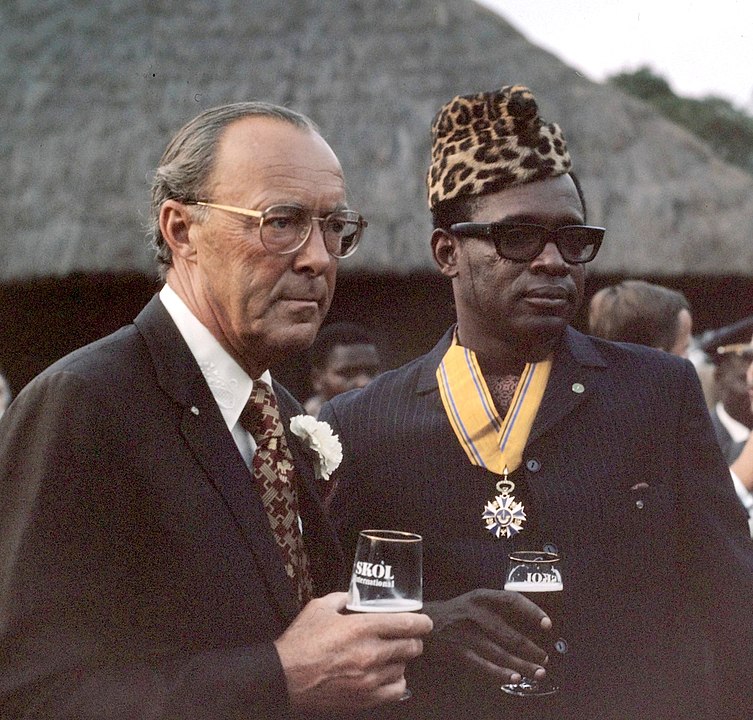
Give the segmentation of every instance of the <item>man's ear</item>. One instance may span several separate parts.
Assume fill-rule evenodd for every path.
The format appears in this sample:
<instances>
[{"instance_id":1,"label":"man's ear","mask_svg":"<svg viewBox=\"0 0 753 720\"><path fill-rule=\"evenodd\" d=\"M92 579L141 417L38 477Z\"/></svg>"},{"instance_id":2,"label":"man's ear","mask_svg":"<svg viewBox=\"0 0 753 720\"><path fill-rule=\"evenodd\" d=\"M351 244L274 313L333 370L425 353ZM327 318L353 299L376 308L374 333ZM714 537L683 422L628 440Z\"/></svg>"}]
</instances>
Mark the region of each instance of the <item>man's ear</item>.
<instances>
[{"instance_id":1,"label":"man's ear","mask_svg":"<svg viewBox=\"0 0 753 720\"><path fill-rule=\"evenodd\" d=\"M173 256L188 259L196 253L194 244L189 232L190 227L193 222L191 211L185 204L175 200L167 200L162 205L159 216L160 228L163 237L171 249Z\"/></svg>"},{"instance_id":2,"label":"man's ear","mask_svg":"<svg viewBox=\"0 0 753 720\"><path fill-rule=\"evenodd\" d=\"M458 273L457 265L458 257L458 237L443 229L438 228L433 231L431 238L431 245L433 258L443 275L450 278L454 278Z\"/></svg>"}]
</instances>

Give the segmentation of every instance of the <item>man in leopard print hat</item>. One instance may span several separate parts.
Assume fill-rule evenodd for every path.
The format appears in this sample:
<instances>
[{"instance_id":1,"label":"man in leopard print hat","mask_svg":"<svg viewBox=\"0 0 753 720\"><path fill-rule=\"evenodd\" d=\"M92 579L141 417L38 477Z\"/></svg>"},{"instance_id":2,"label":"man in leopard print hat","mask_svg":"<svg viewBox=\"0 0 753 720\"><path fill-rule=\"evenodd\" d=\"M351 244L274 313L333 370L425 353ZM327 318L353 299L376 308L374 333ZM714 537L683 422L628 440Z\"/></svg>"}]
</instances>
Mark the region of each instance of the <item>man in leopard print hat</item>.
<instances>
[{"instance_id":1,"label":"man in leopard print hat","mask_svg":"<svg viewBox=\"0 0 753 720\"><path fill-rule=\"evenodd\" d=\"M751 718L753 687L748 676L753 663L753 551L745 517L717 444L695 370L686 360L645 347L612 343L582 334L570 326L584 298L585 265L597 255L605 229L586 225L586 209L560 128L540 119L536 102L527 87L510 86L490 92L457 96L442 108L432 126L433 148L427 187L434 226L430 242L435 263L452 287L456 321L428 354L377 378L361 391L337 396L323 406L319 418L329 423L342 442L344 460L334 476L329 512L351 557L361 528L391 526L422 534L424 546L424 607L435 627L408 679L414 696L395 716L426 720L513 718L517 720L695 720ZM563 592L540 593L538 606L517 592L502 590L510 553L529 549L563 557ZM523 678L548 695L528 700L506 694ZM563 613L547 601L563 595Z\"/></svg>"}]
</instances>

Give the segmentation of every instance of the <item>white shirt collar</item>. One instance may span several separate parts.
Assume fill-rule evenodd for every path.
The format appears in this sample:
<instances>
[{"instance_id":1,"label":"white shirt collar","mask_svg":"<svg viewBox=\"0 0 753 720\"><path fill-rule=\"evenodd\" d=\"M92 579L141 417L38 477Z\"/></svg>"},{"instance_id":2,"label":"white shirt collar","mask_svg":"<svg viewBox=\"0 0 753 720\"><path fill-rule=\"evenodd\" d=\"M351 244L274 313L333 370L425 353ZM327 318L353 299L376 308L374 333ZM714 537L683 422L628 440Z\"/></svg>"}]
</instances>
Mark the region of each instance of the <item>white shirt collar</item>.
<instances>
[{"instance_id":1,"label":"white shirt collar","mask_svg":"<svg viewBox=\"0 0 753 720\"><path fill-rule=\"evenodd\" d=\"M749 436L751 431L746 426L730 416L724 408L721 402L718 402L715 407L716 412L719 419L722 424L729 433L734 442L745 442Z\"/></svg>"},{"instance_id":2,"label":"white shirt collar","mask_svg":"<svg viewBox=\"0 0 753 720\"><path fill-rule=\"evenodd\" d=\"M160 299L173 320L199 366L229 430L233 430L250 396L253 385L253 380L222 346L206 327L199 321L184 302L170 286L165 284L159 294ZM261 379L271 386L271 377L268 370L261 374Z\"/></svg>"}]
</instances>

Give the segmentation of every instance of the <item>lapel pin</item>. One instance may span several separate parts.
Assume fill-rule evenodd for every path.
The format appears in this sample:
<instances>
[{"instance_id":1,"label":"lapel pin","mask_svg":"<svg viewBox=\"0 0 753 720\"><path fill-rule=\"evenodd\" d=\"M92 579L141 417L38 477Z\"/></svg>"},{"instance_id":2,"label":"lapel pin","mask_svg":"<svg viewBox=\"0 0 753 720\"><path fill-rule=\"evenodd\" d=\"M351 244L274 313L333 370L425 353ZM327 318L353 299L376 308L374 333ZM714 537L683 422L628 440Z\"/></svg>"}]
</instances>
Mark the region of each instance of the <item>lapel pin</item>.
<instances>
[{"instance_id":1,"label":"lapel pin","mask_svg":"<svg viewBox=\"0 0 753 720\"><path fill-rule=\"evenodd\" d=\"M572 391L577 394L582 394L585 390L584 384L578 383L577 382L572 385Z\"/></svg>"}]
</instances>

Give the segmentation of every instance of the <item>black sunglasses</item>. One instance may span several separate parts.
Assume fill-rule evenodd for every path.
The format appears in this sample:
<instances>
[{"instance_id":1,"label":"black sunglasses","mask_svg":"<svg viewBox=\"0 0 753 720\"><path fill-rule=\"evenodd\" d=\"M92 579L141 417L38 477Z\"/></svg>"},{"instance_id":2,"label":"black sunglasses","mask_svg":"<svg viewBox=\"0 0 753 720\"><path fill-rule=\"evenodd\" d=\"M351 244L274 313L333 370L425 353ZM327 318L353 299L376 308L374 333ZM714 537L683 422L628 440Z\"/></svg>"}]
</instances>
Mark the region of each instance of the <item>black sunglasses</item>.
<instances>
[{"instance_id":1,"label":"black sunglasses","mask_svg":"<svg viewBox=\"0 0 753 720\"><path fill-rule=\"evenodd\" d=\"M569 263L584 263L592 261L598 252L606 230L601 227L578 225L566 225L553 230L536 224L497 222L487 223L462 222L450 225L450 231L459 236L467 236L488 239L493 242L499 256L506 259L522 262L529 262L541 253L548 242L554 242L564 260Z\"/></svg>"}]
</instances>

